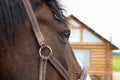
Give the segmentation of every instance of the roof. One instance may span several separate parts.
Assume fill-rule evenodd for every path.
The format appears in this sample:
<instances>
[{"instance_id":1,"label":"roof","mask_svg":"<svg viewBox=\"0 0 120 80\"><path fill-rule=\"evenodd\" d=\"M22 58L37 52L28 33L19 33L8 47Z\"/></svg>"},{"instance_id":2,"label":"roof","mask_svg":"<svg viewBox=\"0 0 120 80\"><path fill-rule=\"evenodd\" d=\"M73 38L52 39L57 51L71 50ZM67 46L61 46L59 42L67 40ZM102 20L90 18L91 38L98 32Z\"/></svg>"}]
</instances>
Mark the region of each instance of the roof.
<instances>
[{"instance_id":1,"label":"roof","mask_svg":"<svg viewBox=\"0 0 120 80\"><path fill-rule=\"evenodd\" d=\"M120 49L118 47L109 41L99 34L89 27L77 18L73 15L70 15L68 18L68 19L71 18L84 25L87 30L88 28L91 32L99 37L107 43L109 43L112 47L113 51L114 50Z\"/></svg>"}]
</instances>

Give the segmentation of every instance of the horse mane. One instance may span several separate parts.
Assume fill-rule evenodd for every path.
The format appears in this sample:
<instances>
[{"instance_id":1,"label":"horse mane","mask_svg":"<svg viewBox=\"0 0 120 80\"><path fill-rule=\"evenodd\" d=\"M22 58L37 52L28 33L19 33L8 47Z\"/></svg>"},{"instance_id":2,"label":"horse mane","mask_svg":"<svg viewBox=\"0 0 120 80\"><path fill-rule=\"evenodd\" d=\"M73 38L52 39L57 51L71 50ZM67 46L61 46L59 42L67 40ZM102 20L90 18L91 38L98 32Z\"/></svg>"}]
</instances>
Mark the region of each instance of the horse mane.
<instances>
[{"instance_id":1,"label":"horse mane","mask_svg":"<svg viewBox=\"0 0 120 80\"><path fill-rule=\"evenodd\" d=\"M14 35L15 37L16 32L20 30L20 28L25 21L25 13L24 8L21 1L19 0L0 0L0 37L5 38L5 39L12 38Z\"/></svg>"},{"instance_id":2,"label":"horse mane","mask_svg":"<svg viewBox=\"0 0 120 80\"><path fill-rule=\"evenodd\" d=\"M0 0L0 39L3 38L7 40L11 39L15 39L14 38L22 29L25 25L25 22L27 18L26 12L22 2L22 0ZM57 19L61 20L61 21L65 19L65 17L62 12L63 9L61 7L58 1L56 0L30 0L31 3L34 10L38 8L43 3L47 4L53 14Z\"/></svg>"}]
</instances>

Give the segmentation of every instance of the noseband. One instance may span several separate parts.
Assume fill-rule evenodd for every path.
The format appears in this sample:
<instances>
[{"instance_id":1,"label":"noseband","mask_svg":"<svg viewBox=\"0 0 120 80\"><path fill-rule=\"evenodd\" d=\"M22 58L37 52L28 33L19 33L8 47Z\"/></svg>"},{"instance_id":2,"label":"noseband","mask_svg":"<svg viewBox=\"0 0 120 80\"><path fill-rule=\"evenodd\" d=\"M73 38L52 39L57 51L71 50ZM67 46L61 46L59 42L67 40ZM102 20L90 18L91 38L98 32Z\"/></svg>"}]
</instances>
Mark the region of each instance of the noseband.
<instances>
[{"instance_id":1,"label":"noseband","mask_svg":"<svg viewBox=\"0 0 120 80\"><path fill-rule=\"evenodd\" d=\"M22 0L26 11L28 15L30 22L32 26L32 28L33 30L39 45L40 49L39 48L40 63L39 78L39 80L45 80L46 72L47 64L48 60L53 66L57 71L58 69L58 71L65 80L73 80L69 74L65 69L60 63L54 56L52 53L52 51L51 47L46 44L45 41L45 40L41 32L36 18L32 9L30 2L27 0ZM86 68L84 69L83 69L82 73L84 74L81 74L81 78L77 80L86 80L87 72ZM46 50L48 50L48 54L46 55L43 53L41 52L44 50L48 49Z\"/></svg>"}]
</instances>

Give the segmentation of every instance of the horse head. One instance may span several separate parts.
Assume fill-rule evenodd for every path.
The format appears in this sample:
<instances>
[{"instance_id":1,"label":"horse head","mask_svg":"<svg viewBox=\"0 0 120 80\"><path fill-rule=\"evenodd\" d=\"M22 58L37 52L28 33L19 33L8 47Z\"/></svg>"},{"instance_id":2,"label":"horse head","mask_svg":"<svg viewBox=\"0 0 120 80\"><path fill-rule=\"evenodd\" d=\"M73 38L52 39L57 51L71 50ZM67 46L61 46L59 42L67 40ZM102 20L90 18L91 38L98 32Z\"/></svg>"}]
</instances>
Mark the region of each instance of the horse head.
<instances>
[{"instance_id":1,"label":"horse head","mask_svg":"<svg viewBox=\"0 0 120 80\"><path fill-rule=\"evenodd\" d=\"M41 59L39 53L39 49L40 47L37 41L36 36L34 33L33 29L31 27L32 25L24 5L22 0L0 0L0 27L0 75L0 79L3 80L38 80L40 75L39 71L40 73ZM70 33L65 16L63 14L62 10L63 10L60 6L59 2L55 0L30 0L35 17L39 26L40 31L42 34L44 38L46 44L50 46L50 49L52 49L52 53L57 60L60 64L68 73L71 77L74 80L80 79L79 78L82 70L81 69L75 58L72 50L69 44L68 40ZM64 80L64 78L59 72L53 65L50 61L46 62L48 63L46 69L46 80ZM43 53L47 53L49 51L45 50L44 49Z\"/></svg>"}]
</instances>

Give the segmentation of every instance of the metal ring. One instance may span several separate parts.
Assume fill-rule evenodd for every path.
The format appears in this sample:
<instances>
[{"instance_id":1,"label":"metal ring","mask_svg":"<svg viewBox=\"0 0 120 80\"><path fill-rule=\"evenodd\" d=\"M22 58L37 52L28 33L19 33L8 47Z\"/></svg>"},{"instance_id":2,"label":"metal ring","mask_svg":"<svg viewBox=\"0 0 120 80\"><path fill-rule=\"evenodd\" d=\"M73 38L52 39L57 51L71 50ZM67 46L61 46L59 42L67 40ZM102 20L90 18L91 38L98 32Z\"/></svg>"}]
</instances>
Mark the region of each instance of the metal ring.
<instances>
[{"instance_id":1,"label":"metal ring","mask_svg":"<svg viewBox=\"0 0 120 80\"><path fill-rule=\"evenodd\" d=\"M51 47L47 45L45 45L41 46L41 48L39 50L39 54L41 58L43 58L47 59L52 55L52 51ZM42 55L42 50L46 48L47 49L49 49L49 51L48 55Z\"/></svg>"}]
</instances>

